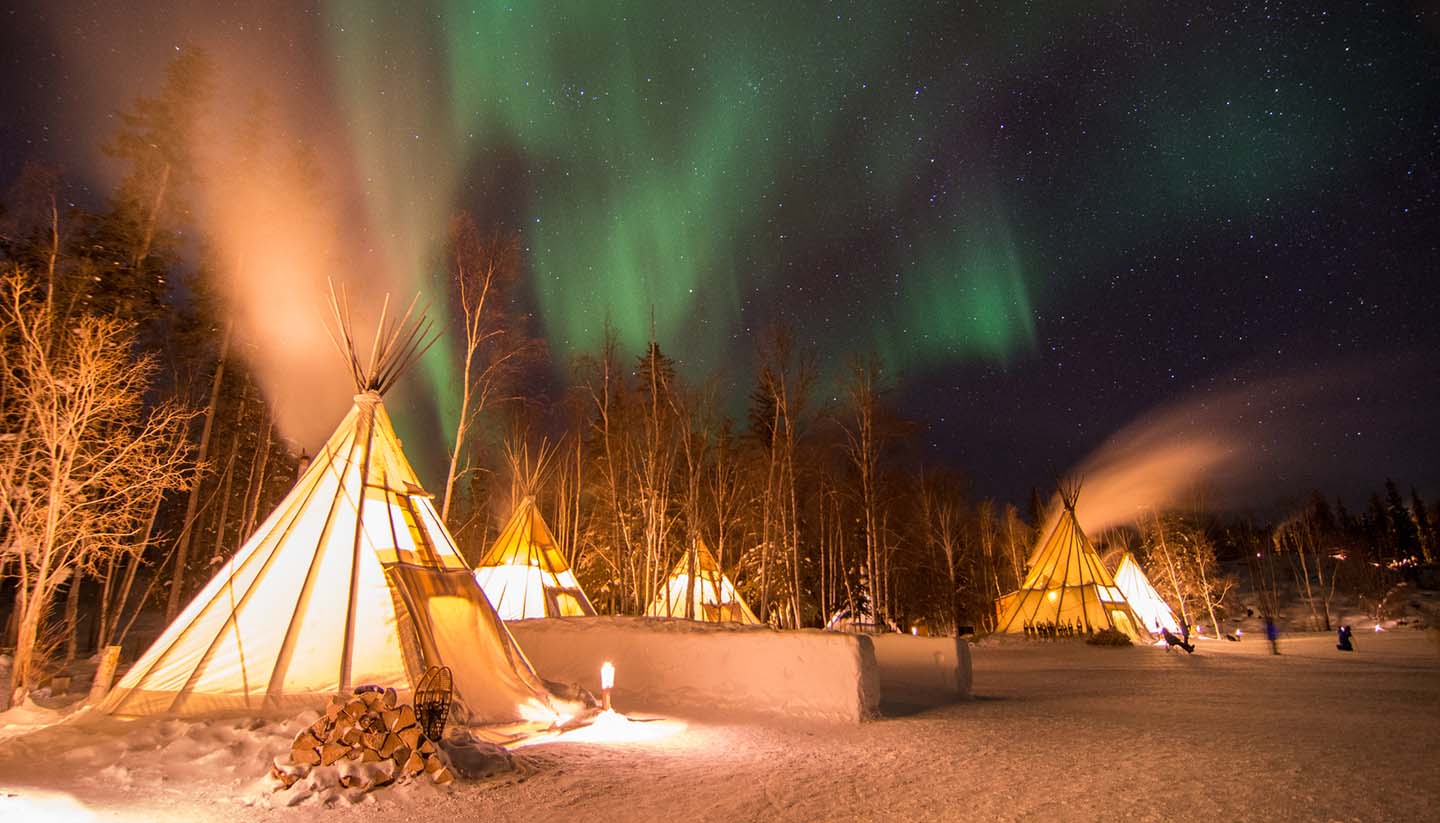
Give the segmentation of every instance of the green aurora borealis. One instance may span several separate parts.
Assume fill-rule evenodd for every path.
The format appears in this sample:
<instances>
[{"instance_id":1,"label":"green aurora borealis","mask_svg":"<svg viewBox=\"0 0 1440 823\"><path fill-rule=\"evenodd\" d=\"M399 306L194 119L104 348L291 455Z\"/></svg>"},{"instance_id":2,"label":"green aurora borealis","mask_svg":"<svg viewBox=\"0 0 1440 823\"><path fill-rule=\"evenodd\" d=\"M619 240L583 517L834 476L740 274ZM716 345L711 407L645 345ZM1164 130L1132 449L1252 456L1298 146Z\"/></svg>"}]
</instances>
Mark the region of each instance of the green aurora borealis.
<instances>
[{"instance_id":1,"label":"green aurora borealis","mask_svg":"<svg viewBox=\"0 0 1440 823\"><path fill-rule=\"evenodd\" d=\"M745 401L759 332L779 321L816 354L827 398L851 354L878 353L915 416L928 418L937 447L992 475L1018 471L1004 455L1071 453L1116 429L1149 402L1265 356L1286 365L1302 339L1344 331L1329 351L1346 352L1367 334L1392 334L1373 307L1397 303L1370 276L1393 242L1425 245L1406 222L1388 222L1425 177L1415 162L1434 114L1419 67L1434 66L1432 37L1401 14L1240 2L1193 9L1122 4L900 3L440 2L398 14L377 0L327 1L325 35L372 220L394 239L386 265L437 281L446 220L459 207L522 236L526 306L560 376L576 354L594 352L609 321L627 353L638 354L652 331L691 381L719 375L734 414ZM454 350L435 350L426 361L430 387L417 387L443 433L456 409ZM1077 412L1058 428L1036 417L1060 396ZM1337 321L1338 306L1360 313Z\"/></svg>"},{"instance_id":2,"label":"green aurora borealis","mask_svg":"<svg viewBox=\"0 0 1440 823\"><path fill-rule=\"evenodd\" d=\"M227 82L226 115L257 93L276 101L275 134L315 163L295 188L316 201L314 259L294 266L296 291L333 279L353 285L359 306L423 290L433 316L453 332L400 387L390 406L424 477L436 476L458 409L458 325L447 317L444 248L452 215L467 209L482 228L517 232L524 250L518 308L549 345L549 369L527 375L526 393L551 425L575 355L595 352L607 321L633 356L652 332L692 386L704 382L739 420L754 380L757 339L777 322L816 357L816 413L829 414L849 355L879 354L889 374L893 411L922 430L912 444L1015 500L1154 407L1305 369L1362 370L1409 357L1432 371L1367 393L1335 379L1361 426L1311 409L1329 430L1331 476L1352 478L1362 465L1434 480L1433 422L1408 416L1437 404L1433 354L1440 346L1433 285L1440 233L1440 24L1428 3L1327 4L1301 0L1217 0L1207 3L743 0L718 5L651 0L501 2L340 0L227 2L20 0L0 34L10 64L0 170L11 181L31 159L76 170L78 204L108 192L117 168L97 151L118 109L156 90L175 51L190 43L213 53ZM301 351L282 337L287 362L319 376L331 367L330 351Z\"/></svg>"},{"instance_id":3,"label":"green aurora borealis","mask_svg":"<svg viewBox=\"0 0 1440 823\"><path fill-rule=\"evenodd\" d=\"M445 212L470 196L490 205L484 218L522 229L538 319L558 362L596 347L608 318L626 351L638 351L649 337L652 312L658 340L695 376L745 352L756 325L783 318L838 350L876 350L899 366L973 356L1003 360L1034 343L1028 280L1000 199L979 185L954 187L935 158L952 155L965 130L951 127L909 75L893 64L904 59L909 24L858 6L865 19L788 5L685 11L652 2L527 4L455 2L438 4L438 17L385 15L379 3L331 3L333 45L376 215L405 239L394 265L432 265L438 237L416 217L442 225ZM856 289L857 281L880 285L862 306L835 299ZM797 292L797 281L841 281L835 293ZM912 204L917 187L946 191L917 212ZM865 247L862 253L826 259L846 246Z\"/></svg>"}]
</instances>

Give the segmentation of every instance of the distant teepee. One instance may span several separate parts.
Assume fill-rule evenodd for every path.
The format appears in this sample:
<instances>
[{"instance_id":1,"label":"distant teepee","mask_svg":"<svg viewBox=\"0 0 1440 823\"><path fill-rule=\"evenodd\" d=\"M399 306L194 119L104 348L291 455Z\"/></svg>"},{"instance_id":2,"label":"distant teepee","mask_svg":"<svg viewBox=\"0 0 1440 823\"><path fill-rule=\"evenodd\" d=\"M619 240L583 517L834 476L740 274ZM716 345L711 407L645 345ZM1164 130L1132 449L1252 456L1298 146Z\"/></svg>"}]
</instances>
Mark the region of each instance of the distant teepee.
<instances>
[{"instance_id":1,"label":"distant teepee","mask_svg":"<svg viewBox=\"0 0 1440 823\"><path fill-rule=\"evenodd\" d=\"M476 567L475 577L501 618L505 620L552 617L592 616L596 613L558 547L532 496L525 496L498 538Z\"/></svg>"},{"instance_id":2,"label":"distant teepee","mask_svg":"<svg viewBox=\"0 0 1440 823\"><path fill-rule=\"evenodd\" d=\"M701 539L697 538L690 549L679 560L646 610L646 616L677 617L706 622L733 622L759 625L759 620L748 607Z\"/></svg>"},{"instance_id":3,"label":"distant teepee","mask_svg":"<svg viewBox=\"0 0 1440 823\"><path fill-rule=\"evenodd\" d=\"M1056 522L1034 555L1027 576L1019 589L997 601L997 633L1022 633L1029 626L1051 624L1079 627L1083 632L1113 628L1138 639L1145 630L1080 526L1074 510L1079 491L1078 483L1060 488L1063 506Z\"/></svg>"},{"instance_id":4,"label":"distant teepee","mask_svg":"<svg viewBox=\"0 0 1440 823\"><path fill-rule=\"evenodd\" d=\"M341 336L338 342L358 386L354 406L278 507L130 669L100 707L102 711L125 715L168 713L192 715L227 710L270 712L320 707L325 696L349 693L355 685L372 684L408 693L429 665L452 667L458 719L477 723L558 720L558 704L532 669L478 586L403 453L380 397L423 352L429 326L410 314L387 325L383 315L368 364L361 365L347 313L331 296Z\"/></svg>"},{"instance_id":5,"label":"distant teepee","mask_svg":"<svg viewBox=\"0 0 1440 823\"><path fill-rule=\"evenodd\" d=\"M1159 594L1132 555L1127 551L1116 568L1115 582L1144 627L1153 634L1159 635L1164 628L1176 634L1181 634L1181 629L1172 609Z\"/></svg>"}]
</instances>

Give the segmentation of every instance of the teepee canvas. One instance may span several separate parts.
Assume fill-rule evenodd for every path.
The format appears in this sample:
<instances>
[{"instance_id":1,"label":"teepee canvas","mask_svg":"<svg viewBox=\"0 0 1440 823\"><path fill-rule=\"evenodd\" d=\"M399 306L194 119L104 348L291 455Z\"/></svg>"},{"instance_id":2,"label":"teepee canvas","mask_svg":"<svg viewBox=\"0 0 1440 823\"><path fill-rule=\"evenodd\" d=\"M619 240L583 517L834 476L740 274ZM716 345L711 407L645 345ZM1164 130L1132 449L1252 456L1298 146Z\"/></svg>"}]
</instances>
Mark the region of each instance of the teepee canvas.
<instances>
[{"instance_id":1,"label":"teepee canvas","mask_svg":"<svg viewBox=\"0 0 1440 823\"><path fill-rule=\"evenodd\" d=\"M1029 571L1020 589L997 602L997 632L1022 633L1029 626L1048 624L1075 626L1090 632L1114 628L1138 640L1144 628L1081 528L1074 512L1079 487L1061 489L1063 507L1055 524L1033 556Z\"/></svg>"},{"instance_id":2,"label":"teepee canvas","mask_svg":"<svg viewBox=\"0 0 1440 823\"><path fill-rule=\"evenodd\" d=\"M1116 568L1115 582L1144 627L1153 634L1159 635L1163 628L1180 635L1181 631L1172 609L1159 594L1134 558L1127 551Z\"/></svg>"},{"instance_id":3,"label":"teepee canvas","mask_svg":"<svg viewBox=\"0 0 1440 823\"><path fill-rule=\"evenodd\" d=\"M361 368L345 317L340 320L360 394L348 414L285 499L122 678L100 707L103 712L125 715L166 713L189 715L235 710L270 713L319 706L327 695L349 693L355 686L372 684L408 693L429 665L447 665L453 669L457 718L470 723L554 722L557 705L483 595L407 461L380 397L421 350L422 328L408 324L408 316L379 336L368 368Z\"/></svg>"},{"instance_id":4,"label":"teepee canvas","mask_svg":"<svg viewBox=\"0 0 1440 823\"><path fill-rule=\"evenodd\" d=\"M761 623L744 602L728 577L724 574L719 565L702 540L697 539L693 547L681 557L646 610L646 616L679 617L705 622L731 622L754 624Z\"/></svg>"},{"instance_id":5,"label":"teepee canvas","mask_svg":"<svg viewBox=\"0 0 1440 823\"><path fill-rule=\"evenodd\" d=\"M498 614L503 620L595 615L595 611L558 547L539 510L533 497L526 496L515 510L506 526L488 552L476 566L475 577Z\"/></svg>"}]
</instances>

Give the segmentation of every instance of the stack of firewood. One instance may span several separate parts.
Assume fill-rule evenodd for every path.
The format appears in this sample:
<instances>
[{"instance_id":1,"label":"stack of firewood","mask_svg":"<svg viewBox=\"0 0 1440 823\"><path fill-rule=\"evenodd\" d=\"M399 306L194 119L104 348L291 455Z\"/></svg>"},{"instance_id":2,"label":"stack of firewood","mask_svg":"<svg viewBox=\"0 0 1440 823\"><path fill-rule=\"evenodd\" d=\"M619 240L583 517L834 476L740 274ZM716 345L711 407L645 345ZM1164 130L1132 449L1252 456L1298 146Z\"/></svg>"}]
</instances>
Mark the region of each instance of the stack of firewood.
<instances>
[{"instance_id":1,"label":"stack of firewood","mask_svg":"<svg viewBox=\"0 0 1440 823\"><path fill-rule=\"evenodd\" d=\"M453 774L438 755L436 744L426 737L411 705L397 705L395 690L367 691L352 697L332 696L321 717L294 739L288 760L279 757L271 774L281 784L276 788L288 788L318 767L336 767L341 787L366 790L386 785L400 779L428 775L435 783L446 784L453 780Z\"/></svg>"}]
</instances>

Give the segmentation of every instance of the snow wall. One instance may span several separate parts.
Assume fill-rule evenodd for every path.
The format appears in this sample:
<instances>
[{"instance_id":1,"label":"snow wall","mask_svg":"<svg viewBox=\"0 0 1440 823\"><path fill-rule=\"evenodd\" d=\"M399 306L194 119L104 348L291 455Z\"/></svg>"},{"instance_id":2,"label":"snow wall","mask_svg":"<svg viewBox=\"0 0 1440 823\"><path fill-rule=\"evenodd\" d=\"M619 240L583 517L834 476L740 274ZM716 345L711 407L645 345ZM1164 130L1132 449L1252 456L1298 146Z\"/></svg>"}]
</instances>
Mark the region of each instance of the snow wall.
<instances>
[{"instance_id":1,"label":"snow wall","mask_svg":"<svg viewBox=\"0 0 1440 823\"><path fill-rule=\"evenodd\" d=\"M936 705L968 698L971 690L972 676L970 649L967 641L953 637L918 637L901 634L872 635L882 698L883 702L916 705Z\"/></svg>"},{"instance_id":2,"label":"snow wall","mask_svg":"<svg viewBox=\"0 0 1440 823\"><path fill-rule=\"evenodd\" d=\"M655 712L695 718L777 716L807 721L855 723L875 715L880 701L880 680L872 638L818 630L782 631L736 624L708 624L680 619L607 616L522 620L506 624L539 674L547 680L576 683L600 695L599 669L608 659L616 668L612 702L620 712Z\"/></svg>"}]
</instances>

